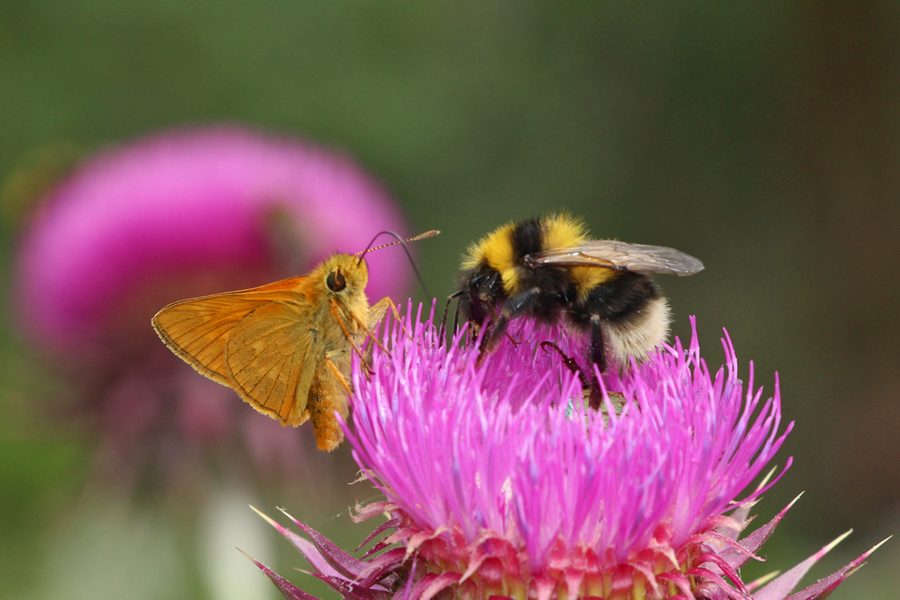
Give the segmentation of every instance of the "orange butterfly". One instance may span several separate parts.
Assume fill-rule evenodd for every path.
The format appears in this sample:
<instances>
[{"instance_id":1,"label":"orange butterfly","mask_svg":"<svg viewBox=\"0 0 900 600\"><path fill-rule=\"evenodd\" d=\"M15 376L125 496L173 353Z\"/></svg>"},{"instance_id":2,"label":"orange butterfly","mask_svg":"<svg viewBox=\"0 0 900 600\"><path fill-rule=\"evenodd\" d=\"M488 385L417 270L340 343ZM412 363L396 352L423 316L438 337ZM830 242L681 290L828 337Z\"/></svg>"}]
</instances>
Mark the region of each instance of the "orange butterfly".
<instances>
[{"instance_id":1,"label":"orange butterfly","mask_svg":"<svg viewBox=\"0 0 900 600\"><path fill-rule=\"evenodd\" d=\"M355 351L362 356L359 347L390 306L397 315L393 302L386 297L370 307L364 291L368 278L367 265L359 255L335 254L320 264L309 274L245 290L217 294L176 302L160 310L152 319L153 327L169 349L205 376L236 391L244 401L285 425L297 426L311 419L319 450L332 451L344 439L334 413L347 417L349 406L351 353ZM434 230L406 241L437 235Z\"/></svg>"}]
</instances>

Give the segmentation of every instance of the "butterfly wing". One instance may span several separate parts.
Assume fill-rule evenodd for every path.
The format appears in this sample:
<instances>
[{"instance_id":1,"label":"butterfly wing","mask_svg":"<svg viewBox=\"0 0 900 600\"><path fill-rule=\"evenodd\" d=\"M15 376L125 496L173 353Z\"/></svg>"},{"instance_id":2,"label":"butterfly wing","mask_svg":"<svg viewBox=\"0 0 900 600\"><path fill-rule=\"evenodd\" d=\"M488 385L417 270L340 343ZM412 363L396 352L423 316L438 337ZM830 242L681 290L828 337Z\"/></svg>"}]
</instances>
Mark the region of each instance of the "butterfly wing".
<instances>
[{"instance_id":1,"label":"butterfly wing","mask_svg":"<svg viewBox=\"0 0 900 600\"><path fill-rule=\"evenodd\" d=\"M312 306L303 291L309 277L296 277L252 289L213 295L177 302L162 309L153 319L153 325L160 337L173 352L204 375L217 382L232 388L248 403L285 424L298 425L306 420L306 393L299 393L312 376L313 365L307 358L310 352L309 317Z\"/></svg>"},{"instance_id":2,"label":"butterfly wing","mask_svg":"<svg viewBox=\"0 0 900 600\"><path fill-rule=\"evenodd\" d=\"M299 425L308 419L307 403L312 377L321 358L316 351L317 333L308 320L309 308L295 302L273 301L258 308L238 322L230 333L225 348L225 363L232 377L231 386L247 401L259 410L277 419L285 425Z\"/></svg>"},{"instance_id":3,"label":"butterfly wing","mask_svg":"<svg viewBox=\"0 0 900 600\"><path fill-rule=\"evenodd\" d=\"M703 263L695 257L671 248L639 244L633 244L611 240L589 240L575 247L544 251L531 256L529 260L535 264L565 266L593 266L617 270L675 274L681 276L694 274L704 269Z\"/></svg>"}]
</instances>

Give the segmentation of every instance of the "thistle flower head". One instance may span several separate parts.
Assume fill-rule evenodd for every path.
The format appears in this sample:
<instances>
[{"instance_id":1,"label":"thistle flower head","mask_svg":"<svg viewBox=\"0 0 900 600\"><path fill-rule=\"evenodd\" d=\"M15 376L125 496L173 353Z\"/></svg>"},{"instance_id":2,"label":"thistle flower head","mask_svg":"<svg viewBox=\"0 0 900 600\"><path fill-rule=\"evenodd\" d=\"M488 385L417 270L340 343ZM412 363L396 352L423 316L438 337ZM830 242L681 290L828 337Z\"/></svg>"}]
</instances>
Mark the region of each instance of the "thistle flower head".
<instances>
[{"instance_id":1,"label":"thistle flower head","mask_svg":"<svg viewBox=\"0 0 900 600\"><path fill-rule=\"evenodd\" d=\"M392 519L375 532L392 531L375 549L385 553L351 565L306 527L317 548L297 544L310 560L342 565L338 573L320 575L349 598L431 598L440 592L458 598L687 598L750 598L753 586L743 583L736 568L753 555L767 535L737 540L747 521L746 511L773 482L746 491L778 451L792 425L782 428L778 381L770 398L754 386L752 365L746 383L740 378L734 349L725 335L725 366L711 370L701 356L695 330L686 348L679 341L619 374L606 374L604 411L586 409L580 378L564 363L567 353L582 350L579 340L520 319L507 338L479 364L477 345L465 345L461 334L445 346L431 319L408 313L404 322L393 326L386 344L391 354L375 353L370 375L356 370L352 426L346 431L358 463L387 499L360 511L358 519L388 512ZM276 582L288 598L298 598L297 589ZM559 352L542 352L541 341L556 342ZM625 398L618 410L610 397Z\"/></svg>"},{"instance_id":2,"label":"thistle flower head","mask_svg":"<svg viewBox=\"0 0 900 600\"><path fill-rule=\"evenodd\" d=\"M744 391L731 343L726 342L726 366L712 374L701 357L695 334L686 350L677 343L620 376L607 377L608 389L627 399L621 415L607 409L606 415L583 408L581 383L556 354L539 351L536 344L550 333L523 319L507 340L476 369L476 349L455 344L447 351L428 335L429 324L406 323L417 330L411 343L395 338L392 357L377 356L372 378L359 377L352 443L360 463L374 474L373 480L409 519L405 526L420 531L419 556L444 553L461 576L475 569L463 584L477 598L519 589L524 596L546 592L606 597L615 592L622 574L656 592L655 597L690 589L692 572L714 535L716 520L770 461L787 434L779 431L780 401L777 385L773 397L763 401L761 390ZM479 590L478 571L501 562L508 572L494 583L502 589ZM518 558L514 567L503 560L510 555ZM752 502L759 490L742 500Z\"/></svg>"}]
</instances>

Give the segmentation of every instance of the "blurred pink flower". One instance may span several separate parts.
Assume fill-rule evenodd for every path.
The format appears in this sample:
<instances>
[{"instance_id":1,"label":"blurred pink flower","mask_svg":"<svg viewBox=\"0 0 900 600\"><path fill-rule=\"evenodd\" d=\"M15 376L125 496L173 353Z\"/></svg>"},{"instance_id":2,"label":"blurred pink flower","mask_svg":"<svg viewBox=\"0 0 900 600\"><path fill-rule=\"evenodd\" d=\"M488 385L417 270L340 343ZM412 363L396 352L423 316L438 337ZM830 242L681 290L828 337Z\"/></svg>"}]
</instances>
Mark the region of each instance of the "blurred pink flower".
<instances>
[{"instance_id":1,"label":"blurred pink flower","mask_svg":"<svg viewBox=\"0 0 900 600\"><path fill-rule=\"evenodd\" d=\"M442 344L432 321L408 313L402 328L394 323L387 345L392 355L376 352L369 376L356 368L352 423L346 432L358 464L388 499L360 509L358 520L386 514L390 517L369 539L388 533L362 560L353 558L308 527L295 521L311 541L275 524L308 559L321 578L345 597L361 600L455 598L478 600L501 598L549 600L558 598L768 600L823 598L860 565L868 553L829 578L791 596L793 588L827 548L766 585L742 581L739 568L757 552L787 510L753 533L743 536L750 508L777 479L745 492L778 452L792 425L782 429L779 386L767 400L754 385L752 367L745 385L730 340L724 339L726 366L712 371L702 359L695 331L686 349L678 342L651 355L647 362L604 378L609 389L630 400L618 415L609 402L604 415L583 406L582 385L557 354L538 350L549 330L522 320L479 366L477 345ZM287 599L308 600L312 597L257 562Z\"/></svg>"},{"instance_id":2,"label":"blurred pink flower","mask_svg":"<svg viewBox=\"0 0 900 600\"><path fill-rule=\"evenodd\" d=\"M100 440L100 461L119 478L138 483L148 475L192 481L211 454L250 455L261 470L296 469L297 431L280 426L245 406L233 392L200 377L165 348L151 329L150 317L165 304L188 297L243 288L306 272L334 251L360 252L382 229L407 234L401 214L386 191L347 156L307 143L233 126L166 131L102 152L83 163L45 196L21 234L14 292L20 315L19 325L28 340L67 372L78 397L73 415L90 421ZM385 251L367 255L371 278L366 292L373 299L404 293L411 271L403 251ZM235 439L243 450L233 450Z\"/></svg>"},{"instance_id":3,"label":"blurred pink flower","mask_svg":"<svg viewBox=\"0 0 900 600\"><path fill-rule=\"evenodd\" d=\"M41 347L82 350L110 328L110 316L122 311L122 301L144 291L176 301L181 295L155 290L162 280L181 276L190 282L208 271L224 272L262 283L273 273L300 274L335 251L355 252L364 248L374 234L383 229L406 233L400 214L386 192L346 156L285 138L268 137L246 129L218 128L161 133L99 154L81 166L46 197L24 235L19 255L17 289L24 327ZM402 289L408 272L395 252L367 255L371 276L368 291L373 299ZM281 266L275 233L289 238L292 263ZM278 230L279 219L286 222L287 234Z\"/></svg>"}]
</instances>

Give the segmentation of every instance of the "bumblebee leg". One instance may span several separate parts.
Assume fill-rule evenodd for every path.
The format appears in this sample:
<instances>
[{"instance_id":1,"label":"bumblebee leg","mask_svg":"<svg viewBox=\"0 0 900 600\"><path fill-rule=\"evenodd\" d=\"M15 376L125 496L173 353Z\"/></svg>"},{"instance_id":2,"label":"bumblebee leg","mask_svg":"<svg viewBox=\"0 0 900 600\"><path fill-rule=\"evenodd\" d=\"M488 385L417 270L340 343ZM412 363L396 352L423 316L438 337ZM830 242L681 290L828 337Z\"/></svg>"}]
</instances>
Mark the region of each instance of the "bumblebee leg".
<instances>
[{"instance_id":1,"label":"bumblebee leg","mask_svg":"<svg viewBox=\"0 0 900 600\"><path fill-rule=\"evenodd\" d=\"M444 308L439 331L440 339L443 341L446 335L446 326L450 305L453 300L458 298L465 292L461 291L457 291L449 296L448 297ZM459 303L457 300L453 329L453 333L456 333L458 324L459 308Z\"/></svg>"},{"instance_id":2,"label":"bumblebee leg","mask_svg":"<svg viewBox=\"0 0 900 600\"><path fill-rule=\"evenodd\" d=\"M454 335L458 331L459 323L459 318L461 309L460 308L460 302L461 301L457 300L456 308L454 314L454 318L453 327ZM471 336L467 331L467 339Z\"/></svg>"},{"instance_id":3,"label":"bumblebee leg","mask_svg":"<svg viewBox=\"0 0 900 600\"><path fill-rule=\"evenodd\" d=\"M590 375L582 369L575 359L565 354L555 343L548 341L542 341L540 347L549 353L548 347L554 349L561 357L564 364L570 371L578 376L590 408L596 410L600 410L603 404L603 396L598 380L591 369ZM616 392L611 392L610 395L616 394Z\"/></svg>"},{"instance_id":4,"label":"bumblebee leg","mask_svg":"<svg viewBox=\"0 0 900 600\"><path fill-rule=\"evenodd\" d=\"M590 332L589 357L592 364L596 364L601 374L606 372L607 366L607 362L604 339L603 324L598 314L592 314L590 321Z\"/></svg>"},{"instance_id":5,"label":"bumblebee leg","mask_svg":"<svg viewBox=\"0 0 900 600\"><path fill-rule=\"evenodd\" d=\"M560 356L565 366L574 374L578 375L580 381L584 390L589 389L591 385L589 379L579 365L576 360L563 352L554 342L548 341L543 341L539 344L544 351L549 353L551 349L555 350Z\"/></svg>"},{"instance_id":6,"label":"bumblebee leg","mask_svg":"<svg viewBox=\"0 0 900 600\"><path fill-rule=\"evenodd\" d=\"M482 355L493 351L499 342L505 332L508 325L509 320L505 315L500 315L488 322L488 328L482 340L480 348Z\"/></svg>"},{"instance_id":7,"label":"bumblebee leg","mask_svg":"<svg viewBox=\"0 0 900 600\"><path fill-rule=\"evenodd\" d=\"M493 313L489 322L491 328L483 337L480 350L482 350L478 360L479 365L482 361L484 356L495 348L505 333L510 320L525 311L528 307L533 298L539 294L541 290L538 288L531 288L509 299L504 305L499 315Z\"/></svg>"}]
</instances>

